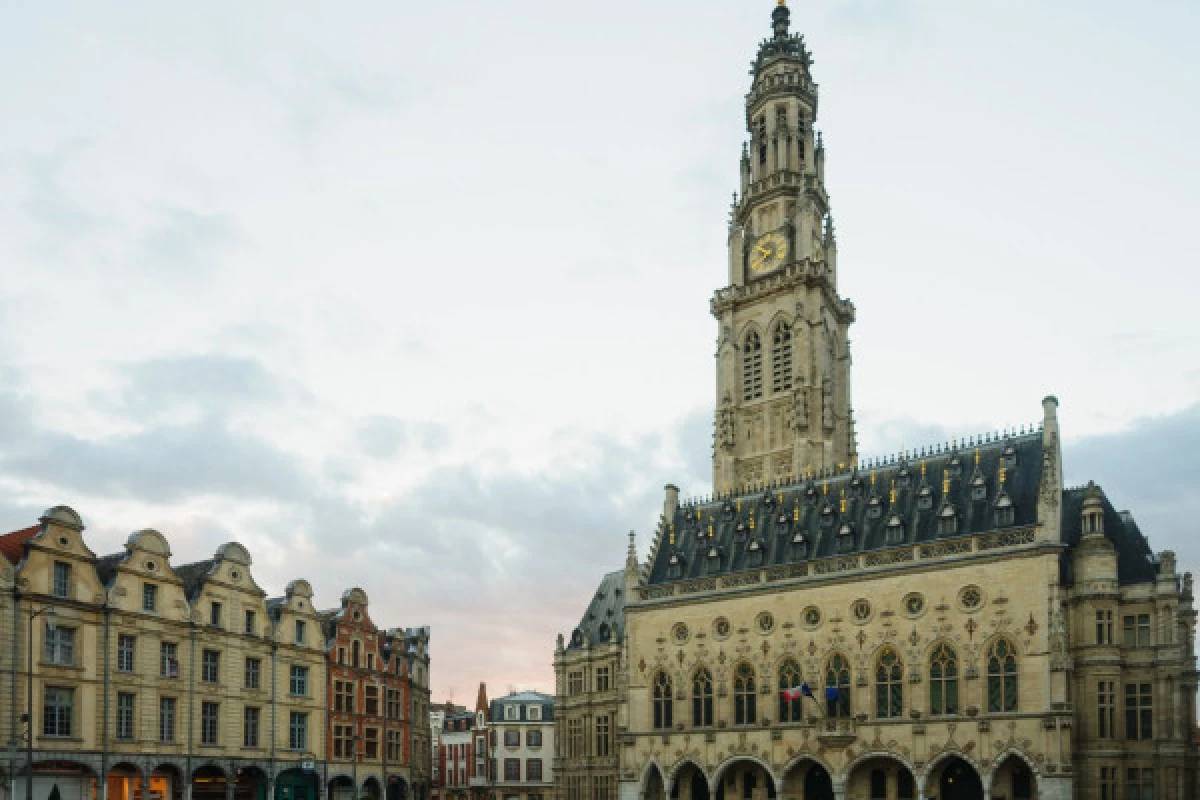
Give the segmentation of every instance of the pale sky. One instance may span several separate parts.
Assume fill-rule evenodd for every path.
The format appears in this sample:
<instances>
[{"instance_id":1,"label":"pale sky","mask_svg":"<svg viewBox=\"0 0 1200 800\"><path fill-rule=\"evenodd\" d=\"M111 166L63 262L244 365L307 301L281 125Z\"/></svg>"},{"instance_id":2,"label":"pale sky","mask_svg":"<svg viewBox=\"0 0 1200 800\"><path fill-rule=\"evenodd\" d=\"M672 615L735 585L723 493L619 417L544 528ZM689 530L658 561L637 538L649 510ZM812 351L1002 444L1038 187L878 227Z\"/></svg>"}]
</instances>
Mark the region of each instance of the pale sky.
<instances>
[{"instance_id":1,"label":"pale sky","mask_svg":"<svg viewBox=\"0 0 1200 800\"><path fill-rule=\"evenodd\" d=\"M708 492L715 328L707 300L726 281L725 224L737 176L749 62L768 29L773 0L612 0L599 4L518 0L440 3L0 2L0 529L27 527L48 506L67 503L83 515L94 551L117 552L130 531L151 527L166 533L178 564L205 558L233 538L251 549L256 580L274 595L293 577L310 579L323 607L361 585L381 625L432 627L434 698L472 701L477 684L551 690L554 635L573 629L603 572L621 567L629 529L645 553L667 481L691 495ZM793 21L814 54L843 293L856 303L854 397L864 457L1037 420L1043 394L1059 396L1069 484L1097 479L1118 508L1132 509L1155 550L1176 549L1184 570L1200 567L1200 332L1195 232L1200 203L1199 5L1189 0L973 3L928 0L792 1Z\"/></svg>"}]
</instances>

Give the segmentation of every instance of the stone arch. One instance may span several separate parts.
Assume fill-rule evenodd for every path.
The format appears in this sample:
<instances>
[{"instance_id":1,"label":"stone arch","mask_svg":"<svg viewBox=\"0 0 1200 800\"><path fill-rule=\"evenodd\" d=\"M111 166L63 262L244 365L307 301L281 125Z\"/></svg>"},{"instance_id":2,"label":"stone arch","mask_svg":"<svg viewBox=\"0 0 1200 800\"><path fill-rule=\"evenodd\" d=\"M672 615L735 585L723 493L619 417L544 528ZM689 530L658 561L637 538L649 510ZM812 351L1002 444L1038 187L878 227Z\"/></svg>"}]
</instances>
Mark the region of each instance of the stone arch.
<instances>
[{"instance_id":1,"label":"stone arch","mask_svg":"<svg viewBox=\"0 0 1200 800\"><path fill-rule=\"evenodd\" d=\"M382 788L378 777L374 775L370 775L365 778L362 783L361 788L363 796L376 800L381 800L382 796Z\"/></svg>"},{"instance_id":2,"label":"stone arch","mask_svg":"<svg viewBox=\"0 0 1200 800\"><path fill-rule=\"evenodd\" d=\"M814 770L819 771L828 781L829 794L832 798L833 777L834 773L829 764L815 754L809 753L802 753L791 759L781 771L780 796L796 798L804 797L808 800L829 800L829 798L807 798L806 786L814 775Z\"/></svg>"},{"instance_id":3,"label":"stone arch","mask_svg":"<svg viewBox=\"0 0 1200 800\"><path fill-rule=\"evenodd\" d=\"M990 793L1002 768L1008 765L1013 761L1019 762L1029 772L1032 779L1033 786L1032 798L1041 798L1043 793L1042 776L1034 761L1018 748L1008 748L997 755L992 764L990 771L983 775L985 789ZM1011 798L1015 796L1010 789L1007 796Z\"/></svg>"},{"instance_id":4,"label":"stone arch","mask_svg":"<svg viewBox=\"0 0 1200 800\"><path fill-rule=\"evenodd\" d=\"M906 774L908 781L908 793L905 797L917 800L919 783L917 770L905 759L899 755L890 751L871 751L861 755L847 765L841 777L844 784L846 793L865 798L871 798L879 796L872 791L872 783L875 779L875 773L881 772L885 788L882 796L899 798L902 780Z\"/></svg>"},{"instance_id":5,"label":"stone arch","mask_svg":"<svg viewBox=\"0 0 1200 800\"><path fill-rule=\"evenodd\" d=\"M229 774L220 764L214 761L208 760L195 766L189 778L192 800L226 800L226 787L230 779Z\"/></svg>"},{"instance_id":6,"label":"stone arch","mask_svg":"<svg viewBox=\"0 0 1200 800\"><path fill-rule=\"evenodd\" d=\"M353 777L345 772L339 772L328 776L326 784L326 797L330 800L356 800L357 791Z\"/></svg>"},{"instance_id":7,"label":"stone arch","mask_svg":"<svg viewBox=\"0 0 1200 800\"><path fill-rule=\"evenodd\" d=\"M655 758L651 758L644 768L639 787L639 797L645 800L667 800L665 773Z\"/></svg>"},{"instance_id":8,"label":"stone arch","mask_svg":"<svg viewBox=\"0 0 1200 800\"><path fill-rule=\"evenodd\" d=\"M770 764L757 756L746 754L737 754L729 757L714 769L710 781L710 786L714 795L720 789L721 782L729 768L739 763L751 763L757 765L766 773L769 783L766 788L771 795L778 796L779 782Z\"/></svg>"},{"instance_id":9,"label":"stone arch","mask_svg":"<svg viewBox=\"0 0 1200 800\"><path fill-rule=\"evenodd\" d=\"M173 760L166 760L157 762L147 762L148 764L155 763L152 769L148 770L151 778L162 778L166 780L169 794L164 795L165 800L178 800L184 796L185 780L184 781L185 769L180 764Z\"/></svg>"},{"instance_id":10,"label":"stone arch","mask_svg":"<svg viewBox=\"0 0 1200 800\"><path fill-rule=\"evenodd\" d=\"M922 788L922 796L928 797L932 794L941 797L937 784L944 767L956 760L962 762L971 768L982 784L985 772L976 761L963 751L955 749L943 751L931 759L922 774L918 776L919 783Z\"/></svg>"},{"instance_id":11,"label":"stone arch","mask_svg":"<svg viewBox=\"0 0 1200 800\"><path fill-rule=\"evenodd\" d=\"M686 773L687 768L691 767L703 777L706 786L711 795L712 787L710 777L702 765L693 759L685 757L676 763L667 774L665 780L666 793L670 797L680 797L680 790L679 781Z\"/></svg>"}]
</instances>

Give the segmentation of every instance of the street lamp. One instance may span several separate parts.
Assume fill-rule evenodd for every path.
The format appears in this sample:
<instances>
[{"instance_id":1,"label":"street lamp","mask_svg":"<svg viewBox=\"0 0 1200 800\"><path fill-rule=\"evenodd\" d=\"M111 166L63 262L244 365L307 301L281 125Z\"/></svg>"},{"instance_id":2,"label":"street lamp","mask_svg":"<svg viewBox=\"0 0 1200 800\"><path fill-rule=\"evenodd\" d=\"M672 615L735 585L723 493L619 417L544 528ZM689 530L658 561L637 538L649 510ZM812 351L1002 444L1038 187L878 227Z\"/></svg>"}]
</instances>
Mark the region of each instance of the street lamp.
<instances>
[{"instance_id":1,"label":"street lamp","mask_svg":"<svg viewBox=\"0 0 1200 800\"><path fill-rule=\"evenodd\" d=\"M26 800L33 800L33 713L33 626L35 618L44 614L51 621L56 615L55 607L49 606L34 611L31 604L29 614L27 648L26 656L27 660L27 711L25 715L26 731ZM49 621L48 627L52 627L53 623Z\"/></svg>"}]
</instances>

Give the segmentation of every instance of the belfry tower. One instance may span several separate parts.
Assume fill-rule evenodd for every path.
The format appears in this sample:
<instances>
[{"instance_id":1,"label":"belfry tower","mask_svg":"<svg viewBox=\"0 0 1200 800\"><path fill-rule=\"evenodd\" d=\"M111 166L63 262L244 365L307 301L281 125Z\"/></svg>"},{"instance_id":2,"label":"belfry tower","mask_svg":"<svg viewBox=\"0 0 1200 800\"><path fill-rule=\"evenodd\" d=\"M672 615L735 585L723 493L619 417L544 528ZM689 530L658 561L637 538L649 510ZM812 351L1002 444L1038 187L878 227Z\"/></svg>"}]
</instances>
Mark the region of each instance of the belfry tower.
<instances>
[{"instance_id":1,"label":"belfry tower","mask_svg":"<svg viewBox=\"0 0 1200 800\"><path fill-rule=\"evenodd\" d=\"M740 193L734 196L729 228L729 285L715 292L710 309L718 321L717 380L713 486L718 492L851 464L857 451L851 400L848 328L854 317L854 306L837 294L836 240L824 178L825 151L820 135L813 136L819 91L810 74L811 59L801 35L789 33L790 11L782 0L772 13L772 36L761 43L752 68L753 82L744 102L749 139L743 146L740 167Z\"/></svg>"}]
</instances>

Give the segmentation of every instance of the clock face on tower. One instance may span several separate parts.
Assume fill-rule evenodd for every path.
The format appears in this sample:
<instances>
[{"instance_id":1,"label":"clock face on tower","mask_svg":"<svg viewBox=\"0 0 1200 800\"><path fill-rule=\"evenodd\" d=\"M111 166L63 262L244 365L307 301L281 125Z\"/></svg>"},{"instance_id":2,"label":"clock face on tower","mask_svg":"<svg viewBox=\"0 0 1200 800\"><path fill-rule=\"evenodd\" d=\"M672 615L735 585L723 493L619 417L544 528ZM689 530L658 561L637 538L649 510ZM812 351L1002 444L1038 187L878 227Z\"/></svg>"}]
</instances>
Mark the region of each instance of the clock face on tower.
<instances>
[{"instance_id":1,"label":"clock face on tower","mask_svg":"<svg viewBox=\"0 0 1200 800\"><path fill-rule=\"evenodd\" d=\"M752 246L749 256L749 268L752 275L762 275L775 269L783 264L788 254L788 242L786 237L778 232L772 232L761 236Z\"/></svg>"}]
</instances>

